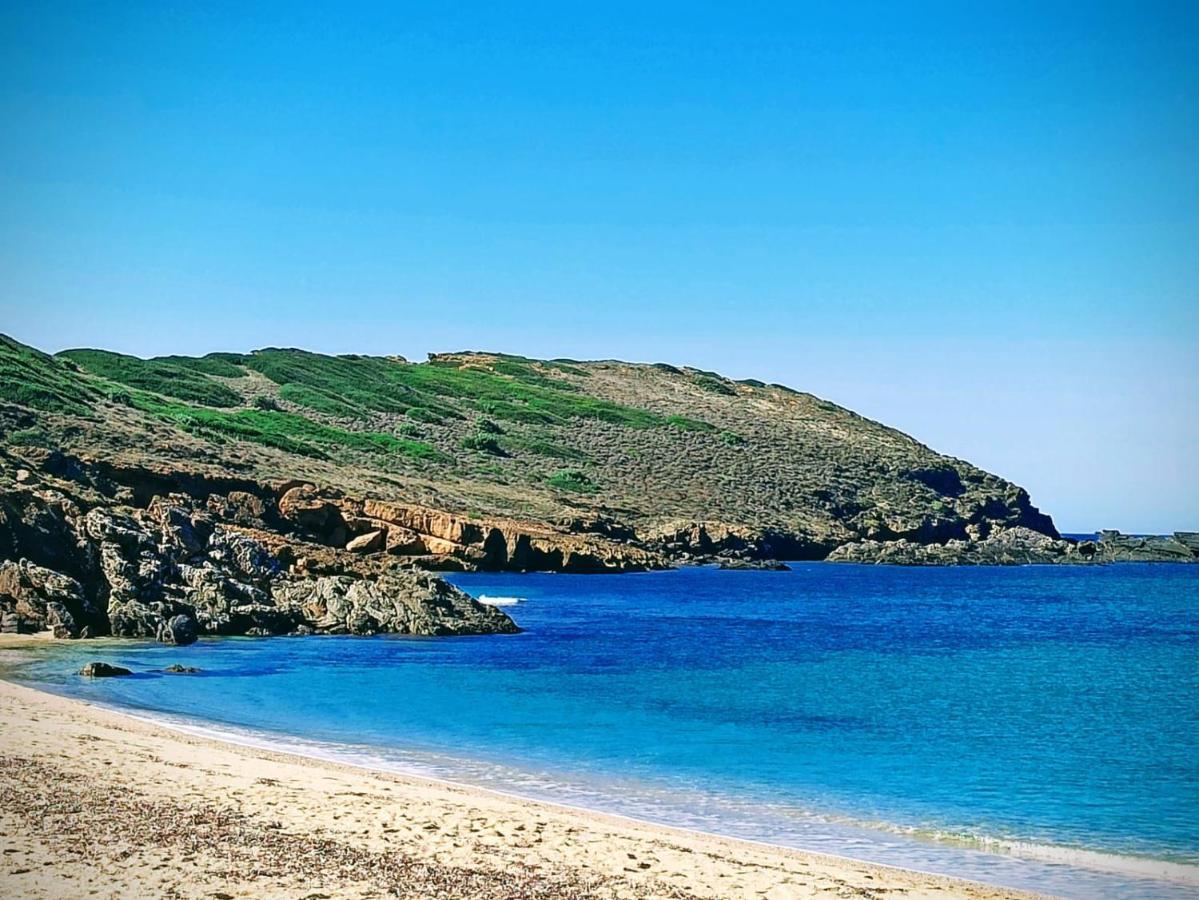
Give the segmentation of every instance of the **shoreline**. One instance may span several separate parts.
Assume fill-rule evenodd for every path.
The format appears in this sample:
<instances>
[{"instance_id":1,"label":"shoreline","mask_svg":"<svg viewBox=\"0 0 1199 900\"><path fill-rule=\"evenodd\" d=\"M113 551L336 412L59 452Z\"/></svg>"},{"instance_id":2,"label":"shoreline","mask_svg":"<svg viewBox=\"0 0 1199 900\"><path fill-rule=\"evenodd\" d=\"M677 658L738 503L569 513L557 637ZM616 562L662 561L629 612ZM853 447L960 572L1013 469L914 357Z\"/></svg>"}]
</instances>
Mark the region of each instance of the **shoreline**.
<instances>
[{"instance_id":1,"label":"shoreline","mask_svg":"<svg viewBox=\"0 0 1199 900\"><path fill-rule=\"evenodd\" d=\"M809 897L829 892L876 896L883 887L913 897L1018 898L1036 895L952 878L673 827L416 775L401 774L198 736L141 717L0 680L0 750L7 788L22 765L36 767L35 792L81 783L95 796L94 816L112 825L112 797L136 796L142 805L178 804L177 768L190 769L188 801L165 816L214 816L206 797L235 802L217 814L239 818L241 833L261 828L276 842L337 844L316 857L351 853L359 863L322 881L321 858L308 867L280 860L262 870L263 847L253 847L244 867L230 866L227 874L203 867L202 860L224 845L189 844L192 859L164 861L155 841L118 840L120 860L94 844L83 854L49 846L40 826L6 807L1 814L7 852L0 861L0 880L25 896L61 896L62 888L86 877L90 889L120 894L150 878L179 896L212 896L215 884L233 896L293 896L291 881L313 887L315 879L337 896L364 896L382 888L421 893L435 874L442 896L551 897ZM390 872L377 857L393 858L397 850L415 874ZM317 783L332 783L345 790L331 793ZM76 797L72 809L90 807Z\"/></svg>"}]
</instances>

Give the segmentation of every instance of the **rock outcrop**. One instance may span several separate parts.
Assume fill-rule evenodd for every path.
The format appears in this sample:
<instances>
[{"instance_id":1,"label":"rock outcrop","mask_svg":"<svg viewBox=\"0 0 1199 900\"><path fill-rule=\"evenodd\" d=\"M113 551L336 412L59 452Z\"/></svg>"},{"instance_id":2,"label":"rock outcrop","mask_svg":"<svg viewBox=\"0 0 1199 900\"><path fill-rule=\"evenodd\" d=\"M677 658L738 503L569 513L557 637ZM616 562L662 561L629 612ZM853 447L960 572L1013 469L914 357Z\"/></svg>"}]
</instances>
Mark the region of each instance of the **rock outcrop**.
<instances>
[{"instance_id":1,"label":"rock outcrop","mask_svg":"<svg viewBox=\"0 0 1199 900\"><path fill-rule=\"evenodd\" d=\"M76 638L106 635L152 639L175 645L188 645L204 635L269 635L318 633L443 635L517 632L517 627L505 613L480 603L431 573L399 568L405 561L384 553L384 532L377 528L349 550L305 542L304 535L232 524L221 514L235 509L234 521L277 522L283 529L293 517L324 535L350 527L343 512L349 501L331 501L309 486L288 488L277 506L266 488L247 493L242 485L226 494L151 494L124 491L112 470L101 475L83 459L65 468L58 459L55 471L71 473L70 480L43 470L36 486L29 477L10 490L0 490L0 506L6 517L0 524L0 629L12 632L51 630L57 637ZM142 506L121 503L142 497ZM95 489L100 477L105 480L104 492Z\"/></svg>"},{"instance_id":2,"label":"rock outcrop","mask_svg":"<svg viewBox=\"0 0 1199 900\"><path fill-rule=\"evenodd\" d=\"M952 540L941 543L922 544L907 540L851 542L837 548L826 558L831 562L882 563L905 565L964 565L1073 564L1129 562L1199 562L1199 548L1187 543L1187 533L1171 536L1127 536L1115 531L1100 532L1098 541L1056 538L1022 527L997 530L981 541Z\"/></svg>"}]
</instances>

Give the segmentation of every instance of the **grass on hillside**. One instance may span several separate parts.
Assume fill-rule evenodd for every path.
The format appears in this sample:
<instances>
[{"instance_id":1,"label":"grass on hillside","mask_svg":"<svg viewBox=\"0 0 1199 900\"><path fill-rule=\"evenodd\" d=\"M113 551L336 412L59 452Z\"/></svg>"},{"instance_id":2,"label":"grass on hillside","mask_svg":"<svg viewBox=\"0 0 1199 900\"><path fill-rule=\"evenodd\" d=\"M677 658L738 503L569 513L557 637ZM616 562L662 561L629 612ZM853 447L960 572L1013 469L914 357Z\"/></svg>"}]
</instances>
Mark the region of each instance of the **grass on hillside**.
<instances>
[{"instance_id":1,"label":"grass on hillside","mask_svg":"<svg viewBox=\"0 0 1199 900\"><path fill-rule=\"evenodd\" d=\"M380 357L350 356L328 356L298 350L266 349L246 356L243 363L281 386L281 396L299 405L333 415L362 417L373 412L405 414L417 420L438 424L449 418L462 418L469 411L481 411L495 418L530 424L559 424L575 419L593 419L642 429L664 424L665 419L652 413L582 394L572 383L543 375L528 362L513 357L476 365L462 365L450 360L414 365Z\"/></svg>"},{"instance_id":2,"label":"grass on hillside","mask_svg":"<svg viewBox=\"0 0 1199 900\"><path fill-rule=\"evenodd\" d=\"M0 334L0 400L51 412L87 415L91 401L98 399L100 393L80 376L69 363L17 342Z\"/></svg>"},{"instance_id":3,"label":"grass on hillside","mask_svg":"<svg viewBox=\"0 0 1199 900\"><path fill-rule=\"evenodd\" d=\"M547 480L550 485L561 490L579 493L594 493L598 491L598 487L588 475L578 470L565 470L556 473Z\"/></svg>"},{"instance_id":4,"label":"grass on hillside","mask_svg":"<svg viewBox=\"0 0 1199 900\"><path fill-rule=\"evenodd\" d=\"M245 378L247 373L241 366L242 354L213 352L201 357L171 356L154 357L151 361L172 364L193 370L207 375L230 378Z\"/></svg>"},{"instance_id":5,"label":"grass on hillside","mask_svg":"<svg viewBox=\"0 0 1199 900\"><path fill-rule=\"evenodd\" d=\"M666 421L670 426L683 431L700 432L711 432L716 430L714 426L706 422L679 415L672 415L667 417Z\"/></svg>"},{"instance_id":6,"label":"grass on hillside","mask_svg":"<svg viewBox=\"0 0 1199 900\"><path fill-rule=\"evenodd\" d=\"M73 362L94 375L127 387L156 393L179 400L224 408L236 406L241 403L241 396L226 386L208 377L192 365L185 365L165 359L144 359L101 350L80 349L64 351L56 356ZM205 365L220 367L218 363L210 362Z\"/></svg>"},{"instance_id":7,"label":"grass on hillside","mask_svg":"<svg viewBox=\"0 0 1199 900\"><path fill-rule=\"evenodd\" d=\"M395 454L418 460L446 461L447 457L431 446L422 442L376 432L355 432L324 425L297 414L274 410L242 409L231 411L191 406L157 399L140 393L132 398L135 407L200 436L219 439L230 438L249 441L300 455L319 458L330 458L327 451L338 449L372 453Z\"/></svg>"}]
</instances>

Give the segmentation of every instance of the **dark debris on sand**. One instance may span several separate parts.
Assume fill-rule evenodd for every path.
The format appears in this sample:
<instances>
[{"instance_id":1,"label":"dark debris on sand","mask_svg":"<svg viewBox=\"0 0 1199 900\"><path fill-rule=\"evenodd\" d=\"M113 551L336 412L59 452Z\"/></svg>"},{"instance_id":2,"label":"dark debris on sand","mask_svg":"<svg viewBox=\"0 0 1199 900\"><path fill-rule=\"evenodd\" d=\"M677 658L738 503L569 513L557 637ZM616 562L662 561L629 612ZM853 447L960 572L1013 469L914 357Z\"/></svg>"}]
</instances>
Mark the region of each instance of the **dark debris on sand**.
<instances>
[{"instance_id":1,"label":"dark debris on sand","mask_svg":"<svg viewBox=\"0 0 1199 900\"><path fill-rule=\"evenodd\" d=\"M143 848L169 850L179 859L201 853L220 859L230 882L263 879L303 879L319 895L321 888L337 891L337 885L368 885L393 896L431 898L477 898L481 900L557 900L561 898L610 898L614 896L689 898L694 896L665 884L646 886L595 875L546 873L515 866L504 871L467 869L427 861L399 851L380 852L355 847L343 841L311 835L284 832L277 823L253 819L232 808L200 803L174 804L128 794L114 794L103 785L65 772L40 760L5 755L0 758L0 807L19 817L32 837L83 862L104 859L120 862Z\"/></svg>"}]
</instances>

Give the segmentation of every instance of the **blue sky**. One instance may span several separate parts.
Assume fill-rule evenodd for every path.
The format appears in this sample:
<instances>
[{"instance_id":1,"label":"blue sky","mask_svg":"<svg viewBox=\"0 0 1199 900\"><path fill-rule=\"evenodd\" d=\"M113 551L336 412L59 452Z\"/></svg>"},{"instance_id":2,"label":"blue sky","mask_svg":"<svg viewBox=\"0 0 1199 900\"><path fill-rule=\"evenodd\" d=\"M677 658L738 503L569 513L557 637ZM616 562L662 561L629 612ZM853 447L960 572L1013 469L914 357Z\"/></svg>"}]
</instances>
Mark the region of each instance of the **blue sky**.
<instances>
[{"instance_id":1,"label":"blue sky","mask_svg":"<svg viewBox=\"0 0 1199 900\"><path fill-rule=\"evenodd\" d=\"M791 384L832 399L1024 484L1064 530L1199 528L1199 13L1194 3L1042 3L684 4L456 4L454 10L380 3L297 10L303 4L4 4L0 21L0 329L49 350L90 344L144 355L286 345L335 352L404 353L477 347L534 355L664 360Z\"/></svg>"}]
</instances>

